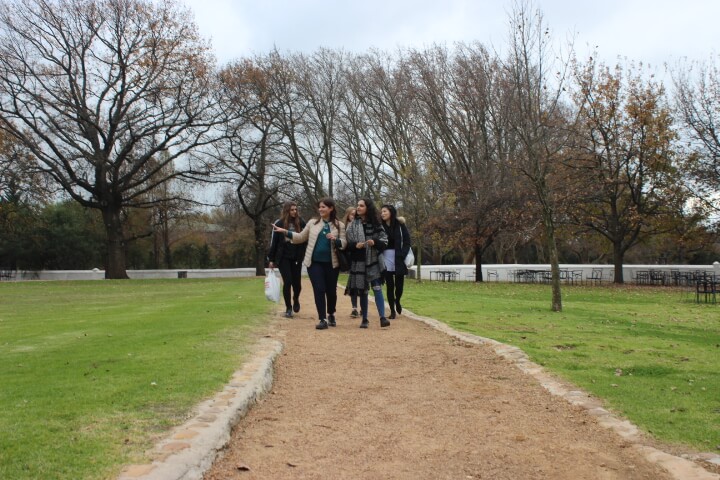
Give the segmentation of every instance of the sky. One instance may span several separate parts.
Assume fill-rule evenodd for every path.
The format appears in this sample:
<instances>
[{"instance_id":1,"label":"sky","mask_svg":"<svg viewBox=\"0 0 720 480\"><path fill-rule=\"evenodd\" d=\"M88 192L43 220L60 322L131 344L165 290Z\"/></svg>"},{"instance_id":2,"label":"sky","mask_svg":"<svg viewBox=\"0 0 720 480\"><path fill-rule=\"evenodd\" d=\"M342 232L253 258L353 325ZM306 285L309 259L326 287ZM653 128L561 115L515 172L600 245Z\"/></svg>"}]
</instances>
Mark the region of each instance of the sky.
<instances>
[{"instance_id":1,"label":"sky","mask_svg":"<svg viewBox=\"0 0 720 480\"><path fill-rule=\"evenodd\" d=\"M193 11L202 36L211 41L220 65L244 57L265 54L276 48L282 53L296 52L311 53L322 47L363 54L373 48L391 52L399 48L421 48L435 44L451 46L455 42L480 42L502 53L507 43L509 13L515 3L511 0L180 0ZM720 53L720 0L608 0L587 2L582 0L535 0L533 5L541 11L555 41L564 45L573 38L575 52L582 58L597 50L600 59L611 65L624 58L660 68L666 63L674 66L680 59L703 60Z\"/></svg>"}]
</instances>

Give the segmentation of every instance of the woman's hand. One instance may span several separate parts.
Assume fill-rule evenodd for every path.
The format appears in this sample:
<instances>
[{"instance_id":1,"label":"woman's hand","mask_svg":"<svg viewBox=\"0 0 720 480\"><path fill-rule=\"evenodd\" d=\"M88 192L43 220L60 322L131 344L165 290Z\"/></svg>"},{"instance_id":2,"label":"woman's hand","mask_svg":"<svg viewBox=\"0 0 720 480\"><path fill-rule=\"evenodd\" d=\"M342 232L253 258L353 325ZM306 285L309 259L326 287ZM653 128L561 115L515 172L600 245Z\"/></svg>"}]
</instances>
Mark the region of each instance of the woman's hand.
<instances>
[{"instance_id":1,"label":"woman's hand","mask_svg":"<svg viewBox=\"0 0 720 480\"><path fill-rule=\"evenodd\" d=\"M285 234L289 231L274 224L271 224L272 227L274 232L276 232Z\"/></svg>"},{"instance_id":2,"label":"woman's hand","mask_svg":"<svg viewBox=\"0 0 720 480\"><path fill-rule=\"evenodd\" d=\"M366 241L367 246L372 247L376 244L375 243L373 239L370 239Z\"/></svg>"},{"instance_id":3,"label":"woman's hand","mask_svg":"<svg viewBox=\"0 0 720 480\"><path fill-rule=\"evenodd\" d=\"M330 240L330 241L334 241L336 240L336 236L332 233L328 233L327 235L326 233L326 238Z\"/></svg>"}]
</instances>

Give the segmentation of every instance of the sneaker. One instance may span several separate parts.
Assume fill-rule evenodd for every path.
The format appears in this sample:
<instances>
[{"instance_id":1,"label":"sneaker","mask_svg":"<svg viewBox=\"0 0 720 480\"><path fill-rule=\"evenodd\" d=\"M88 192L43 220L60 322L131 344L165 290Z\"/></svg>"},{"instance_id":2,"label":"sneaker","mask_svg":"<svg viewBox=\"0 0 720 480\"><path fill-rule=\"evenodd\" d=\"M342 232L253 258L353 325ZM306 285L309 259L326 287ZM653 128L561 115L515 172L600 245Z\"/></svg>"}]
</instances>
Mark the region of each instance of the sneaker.
<instances>
[{"instance_id":1,"label":"sneaker","mask_svg":"<svg viewBox=\"0 0 720 480\"><path fill-rule=\"evenodd\" d=\"M382 327L386 327L390 326L390 322L387 318L383 317L381 317L380 320L380 326Z\"/></svg>"},{"instance_id":2,"label":"sneaker","mask_svg":"<svg viewBox=\"0 0 720 480\"><path fill-rule=\"evenodd\" d=\"M351 317L355 318L359 317L359 313L357 309L353 308L355 309L352 310Z\"/></svg>"},{"instance_id":3,"label":"sneaker","mask_svg":"<svg viewBox=\"0 0 720 480\"><path fill-rule=\"evenodd\" d=\"M369 322L367 318L363 318L360 325L360 328L368 328L369 324Z\"/></svg>"},{"instance_id":4,"label":"sneaker","mask_svg":"<svg viewBox=\"0 0 720 480\"><path fill-rule=\"evenodd\" d=\"M334 314L330 314L328 317L328 325L331 327L336 327L336 322Z\"/></svg>"},{"instance_id":5,"label":"sneaker","mask_svg":"<svg viewBox=\"0 0 720 480\"><path fill-rule=\"evenodd\" d=\"M300 311L300 305L298 300L296 300L293 305L293 310L296 314L297 313Z\"/></svg>"},{"instance_id":6,"label":"sneaker","mask_svg":"<svg viewBox=\"0 0 720 480\"><path fill-rule=\"evenodd\" d=\"M287 318L293 318L293 312L289 309L285 312L284 316Z\"/></svg>"},{"instance_id":7,"label":"sneaker","mask_svg":"<svg viewBox=\"0 0 720 480\"><path fill-rule=\"evenodd\" d=\"M396 317L396 313L393 311L391 311L391 313L388 318L390 320L395 319Z\"/></svg>"},{"instance_id":8,"label":"sneaker","mask_svg":"<svg viewBox=\"0 0 720 480\"><path fill-rule=\"evenodd\" d=\"M316 329L320 330L329 328L328 327L328 324L326 320L324 319L320 319L319 323L316 325Z\"/></svg>"}]
</instances>

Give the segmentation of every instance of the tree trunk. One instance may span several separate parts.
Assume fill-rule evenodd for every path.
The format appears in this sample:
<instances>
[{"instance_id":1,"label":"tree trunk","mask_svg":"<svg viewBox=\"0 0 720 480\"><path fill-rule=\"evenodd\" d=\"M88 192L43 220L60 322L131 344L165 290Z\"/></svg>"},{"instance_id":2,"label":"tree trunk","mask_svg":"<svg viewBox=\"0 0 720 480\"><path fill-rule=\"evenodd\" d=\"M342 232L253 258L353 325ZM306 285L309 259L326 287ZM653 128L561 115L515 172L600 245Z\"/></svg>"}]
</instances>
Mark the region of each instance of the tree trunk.
<instances>
[{"instance_id":1,"label":"tree trunk","mask_svg":"<svg viewBox=\"0 0 720 480\"><path fill-rule=\"evenodd\" d=\"M173 268L172 255L170 241L170 231L167 219L164 219L162 226L162 233L163 251L165 264L167 269Z\"/></svg>"},{"instance_id":2,"label":"tree trunk","mask_svg":"<svg viewBox=\"0 0 720 480\"><path fill-rule=\"evenodd\" d=\"M256 276L265 276L266 243L265 241L268 234L265 225L259 216L254 223L255 249L255 256Z\"/></svg>"},{"instance_id":3,"label":"tree trunk","mask_svg":"<svg viewBox=\"0 0 720 480\"><path fill-rule=\"evenodd\" d=\"M552 311L557 312L562 312L562 299L560 283L560 275L558 253L557 245L555 235L554 223L552 217L552 211L547 207L543 207L543 221L545 226L547 241L547 245L551 267L552 301Z\"/></svg>"},{"instance_id":4,"label":"tree trunk","mask_svg":"<svg viewBox=\"0 0 720 480\"><path fill-rule=\"evenodd\" d=\"M126 270L126 255L124 234L119 207L110 206L102 210L102 214L107 236L107 259L105 269L105 279L129 279Z\"/></svg>"},{"instance_id":5,"label":"tree trunk","mask_svg":"<svg viewBox=\"0 0 720 480\"><path fill-rule=\"evenodd\" d=\"M624 258L624 251L620 242L613 242L613 255L614 273L614 277L613 281L617 284L623 284L624 282L623 270Z\"/></svg>"},{"instance_id":6,"label":"tree trunk","mask_svg":"<svg viewBox=\"0 0 720 480\"><path fill-rule=\"evenodd\" d=\"M419 284L422 282L421 273L422 273L423 249L423 243L422 239L418 239L416 247L417 254L416 255L416 260L417 272L416 280Z\"/></svg>"},{"instance_id":7,"label":"tree trunk","mask_svg":"<svg viewBox=\"0 0 720 480\"><path fill-rule=\"evenodd\" d=\"M484 250L481 246L476 244L474 249L475 251L475 282L483 282L482 267L482 257Z\"/></svg>"}]
</instances>

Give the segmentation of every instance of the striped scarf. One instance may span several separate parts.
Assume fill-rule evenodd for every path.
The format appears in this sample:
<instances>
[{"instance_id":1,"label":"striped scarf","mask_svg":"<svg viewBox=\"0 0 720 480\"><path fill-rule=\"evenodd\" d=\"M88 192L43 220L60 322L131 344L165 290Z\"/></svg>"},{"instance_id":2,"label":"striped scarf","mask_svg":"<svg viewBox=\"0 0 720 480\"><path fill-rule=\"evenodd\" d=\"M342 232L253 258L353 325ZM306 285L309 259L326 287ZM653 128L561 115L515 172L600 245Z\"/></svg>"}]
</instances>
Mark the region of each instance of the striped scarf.
<instances>
[{"instance_id":1,"label":"striped scarf","mask_svg":"<svg viewBox=\"0 0 720 480\"><path fill-rule=\"evenodd\" d=\"M371 282L378 279L383 280L382 272L385 268L383 257L376 246L365 248L365 254L362 260L355 259L351 260L350 276L348 281L347 290L359 294L367 294ZM386 247L388 240L387 236L381 226L374 227L367 225L368 231L372 230L372 234L366 235L366 225L362 223L361 219L356 219L349 227L346 233L348 245L353 246L368 239L373 239L377 245L379 243Z\"/></svg>"}]
</instances>

